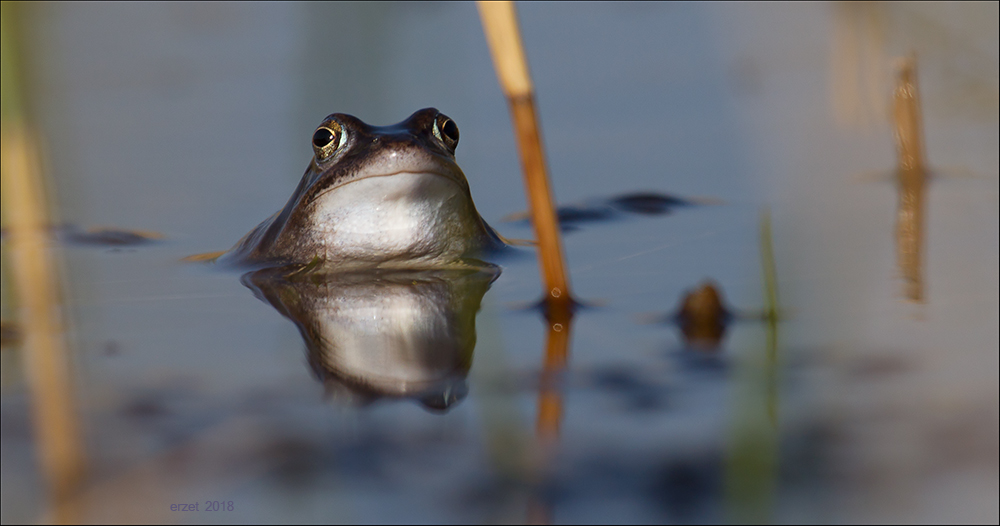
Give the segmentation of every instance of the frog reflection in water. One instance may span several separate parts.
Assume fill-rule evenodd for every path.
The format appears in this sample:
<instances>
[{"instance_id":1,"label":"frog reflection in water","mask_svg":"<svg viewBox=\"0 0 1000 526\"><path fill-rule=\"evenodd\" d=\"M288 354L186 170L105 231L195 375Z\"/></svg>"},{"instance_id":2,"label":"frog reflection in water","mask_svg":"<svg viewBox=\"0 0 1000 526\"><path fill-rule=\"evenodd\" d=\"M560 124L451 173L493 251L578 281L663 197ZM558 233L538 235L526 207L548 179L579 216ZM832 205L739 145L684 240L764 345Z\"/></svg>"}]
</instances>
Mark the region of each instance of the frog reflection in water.
<instances>
[{"instance_id":1,"label":"frog reflection in water","mask_svg":"<svg viewBox=\"0 0 1000 526\"><path fill-rule=\"evenodd\" d=\"M297 326L308 349L309 363L332 397L365 404L379 398L415 399L431 410L446 410L466 395L465 381L475 345L475 317L483 296L500 270L478 258L507 244L480 216L474 205L467 179L454 160L460 133L454 121L430 107L393 126L374 127L346 114L333 114L324 119L312 137L314 156L302 179L284 208L248 233L222 260L259 268L243 277L243 283Z\"/></svg>"},{"instance_id":2,"label":"frog reflection in water","mask_svg":"<svg viewBox=\"0 0 1000 526\"><path fill-rule=\"evenodd\" d=\"M475 319L481 300L498 273L496 268L462 269L315 273L288 276L279 269L264 269L244 275L243 281L256 295L295 323L306 345L311 368L331 398L353 405L364 405L379 399L413 399L431 411L444 411L465 397L467 390L465 379L470 368L476 342Z\"/></svg>"},{"instance_id":3,"label":"frog reflection in water","mask_svg":"<svg viewBox=\"0 0 1000 526\"><path fill-rule=\"evenodd\" d=\"M350 115L333 114L324 119L312 137L314 156L299 185L283 209L256 227L222 258L228 261L266 266L289 264L314 264L341 269L374 268L435 268L465 266L485 253L505 246L503 239L478 215L466 177L454 160L460 133L456 123L432 107L418 111L399 124L383 127L371 126Z\"/></svg>"}]
</instances>

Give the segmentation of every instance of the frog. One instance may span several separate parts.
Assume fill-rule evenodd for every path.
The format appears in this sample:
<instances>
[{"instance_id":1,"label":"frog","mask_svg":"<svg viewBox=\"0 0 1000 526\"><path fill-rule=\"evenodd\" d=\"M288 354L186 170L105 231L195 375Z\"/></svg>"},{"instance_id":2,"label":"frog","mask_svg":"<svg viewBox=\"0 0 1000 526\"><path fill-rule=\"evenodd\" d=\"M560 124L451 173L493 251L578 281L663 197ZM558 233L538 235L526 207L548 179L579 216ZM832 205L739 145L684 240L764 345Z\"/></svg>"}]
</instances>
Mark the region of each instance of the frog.
<instances>
[{"instance_id":1,"label":"frog","mask_svg":"<svg viewBox=\"0 0 1000 526\"><path fill-rule=\"evenodd\" d=\"M254 266L303 265L334 269L383 268L387 269L446 268L481 263L490 255L506 247L508 243L478 214L467 178L454 157L460 136L457 124L435 108L424 108L392 126L372 126L349 114L335 113L324 118L311 137L313 155L303 177L283 208L254 228L219 260Z\"/></svg>"}]
</instances>

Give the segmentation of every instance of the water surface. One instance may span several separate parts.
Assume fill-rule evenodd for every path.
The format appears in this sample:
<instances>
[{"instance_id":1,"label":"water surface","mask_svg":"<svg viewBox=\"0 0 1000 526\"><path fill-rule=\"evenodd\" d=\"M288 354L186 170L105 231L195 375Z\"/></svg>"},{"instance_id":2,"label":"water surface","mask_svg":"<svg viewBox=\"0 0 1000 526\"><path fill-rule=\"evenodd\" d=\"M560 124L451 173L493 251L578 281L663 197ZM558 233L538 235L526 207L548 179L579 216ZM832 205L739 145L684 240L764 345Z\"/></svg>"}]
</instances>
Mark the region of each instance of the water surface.
<instances>
[{"instance_id":1,"label":"water surface","mask_svg":"<svg viewBox=\"0 0 1000 526\"><path fill-rule=\"evenodd\" d=\"M454 280L316 287L283 300L293 287L266 289L237 272L179 261L190 254L227 248L286 201L309 160L312 129L329 112L347 112L373 124L393 124L421 107L435 106L458 122L463 138L457 154L482 216L508 238L530 238L528 225L500 221L525 206L512 130L475 9L471 4L66 4L39 6L31 35L37 114L46 143L59 221L84 229L103 226L161 233L164 239L132 246L59 244L68 280L67 305L90 474L81 521L523 522L530 516L561 522L711 522L762 517L775 521L997 521L998 359L998 142L996 5L896 5L858 13L827 5L605 4L523 4L519 8L556 197L563 206L643 192L715 203L579 224L564 240L575 295L592 306L579 312L572 329L568 371L561 383L562 427L547 477L533 478L546 325L529 306L541 292L532 250L504 259L496 281L455 286ZM889 59L914 49L919 53L929 162L977 175L935 180L927 193L927 304L904 302L893 257L894 188L890 182L863 182L861 175L894 166L892 130L878 113L891 92ZM315 351L303 326L369 347L339 300L368 296L414 316L396 324L400 341L454 342L453 359L385 357L399 375L436 370L421 388L388 394L343 378L371 356L359 351L352 369ZM684 292L711 278L734 309L763 309L758 220L763 206L771 208L779 288L787 316L779 328L777 362L768 362L766 325L749 321L732 324L718 350L691 350L677 327L641 321L673 313ZM2 427L3 522L38 521L48 509L33 456L29 411L15 351L5 347ZM172 513L171 503L233 501L233 511ZM453 306L454 317L426 315L442 304ZM839 63L859 47L873 52Z\"/></svg>"}]
</instances>

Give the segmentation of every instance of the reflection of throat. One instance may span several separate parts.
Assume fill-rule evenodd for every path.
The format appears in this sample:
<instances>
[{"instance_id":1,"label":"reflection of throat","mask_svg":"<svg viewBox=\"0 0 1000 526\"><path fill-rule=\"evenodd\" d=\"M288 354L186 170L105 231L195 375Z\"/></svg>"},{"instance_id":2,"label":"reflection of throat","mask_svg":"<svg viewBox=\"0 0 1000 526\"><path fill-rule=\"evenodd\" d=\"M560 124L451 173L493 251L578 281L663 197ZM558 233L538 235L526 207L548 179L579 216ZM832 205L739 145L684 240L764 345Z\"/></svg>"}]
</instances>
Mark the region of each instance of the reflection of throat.
<instances>
[{"instance_id":1,"label":"reflection of throat","mask_svg":"<svg viewBox=\"0 0 1000 526\"><path fill-rule=\"evenodd\" d=\"M342 395L349 391L368 401L383 397L416 399L431 410L445 410L465 396L465 379L471 366L476 341L475 319L484 294L498 274L494 271L446 270L377 271L316 274L305 280L284 278L286 274L268 269L248 274L243 281L257 295L295 323L306 345L310 367L322 382Z\"/></svg>"}]
</instances>

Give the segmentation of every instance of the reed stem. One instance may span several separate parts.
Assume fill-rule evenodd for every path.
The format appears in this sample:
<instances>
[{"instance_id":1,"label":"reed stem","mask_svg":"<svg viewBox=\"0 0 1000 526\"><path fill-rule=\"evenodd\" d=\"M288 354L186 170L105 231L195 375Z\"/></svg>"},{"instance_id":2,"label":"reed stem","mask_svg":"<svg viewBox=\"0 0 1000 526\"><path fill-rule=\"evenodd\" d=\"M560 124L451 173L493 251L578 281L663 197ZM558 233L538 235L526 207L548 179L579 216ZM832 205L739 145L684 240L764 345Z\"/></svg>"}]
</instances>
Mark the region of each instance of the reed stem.
<instances>
[{"instance_id":1,"label":"reed stem","mask_svg":"<svg viewBox=\"0 0 1000 526\"><path fill-rule=\"evenodd\" d=\"M532 220L538 242L540 271L546 287L545 299L551 311L569 311L573 305L565 265L557 219L545 163L532 85L518 27L515 8L511 1L491 2L479 1L477 5L498 77L509 104L518 145Z\"/></svg>"},{"instance_id":2,"label":"reed stem","mask_svg":"<svg viewBox=\"0 0 1000 526\"><path fill-rule=\"evenodd\" d=\"M916 58L911 56L902 60L898 68L896 87L894 91L893 112L898 159L897 173L898 197L896 235L897 263L905 283L904 295L911 301L918 302L924 301L923 261L924 239L925 191L927 175L924 154L923 129L916 70Z\"/></svg>"},{"instance_id":3,"label":"reed stem","mask_svg":"<svg viewBox=\"0 0 1000 526\"><path fill-rule=\"evenodd\" d=\"M530 213L538 242L540 271L546 290L543 307L548 327L545 356L539 393L536 429L542 456L535 475L537 484L548 478L551 467L553 450L558 441L563 411L562 376L567 364L574 302L570 291L554 204L544 157L532 84L517 23L515 7L510 1L490 2L480 0L477 4L500 84L509 104L521 161ZM529 502L527 520L533 524L551 523L551 504L538 492Z\"/></svg>"},{"instance_id":4,"label":"reed stem","mask_svg":"<svg viewBox=\"0 0 1000 526\"><path fill-rule=\"evenodd\" d=\"M57 522L77 522L68 504L84 476L84 454L75 406L68 352L66 348L58 266L49 249L48 227L49 221L37 141L28 124L16 35L19 5L3 1L0 34L2 42L2 84L3 88L0 135L0 182L3 214L10 231L9 248L23 339L24 359L41 470L53 497L53 520Z\"/></svg>"}]
</instances>

